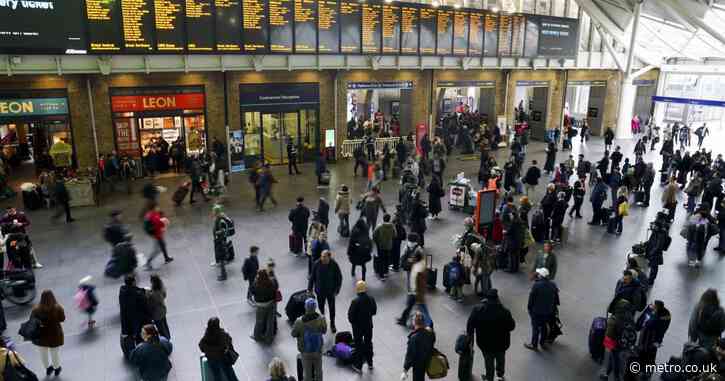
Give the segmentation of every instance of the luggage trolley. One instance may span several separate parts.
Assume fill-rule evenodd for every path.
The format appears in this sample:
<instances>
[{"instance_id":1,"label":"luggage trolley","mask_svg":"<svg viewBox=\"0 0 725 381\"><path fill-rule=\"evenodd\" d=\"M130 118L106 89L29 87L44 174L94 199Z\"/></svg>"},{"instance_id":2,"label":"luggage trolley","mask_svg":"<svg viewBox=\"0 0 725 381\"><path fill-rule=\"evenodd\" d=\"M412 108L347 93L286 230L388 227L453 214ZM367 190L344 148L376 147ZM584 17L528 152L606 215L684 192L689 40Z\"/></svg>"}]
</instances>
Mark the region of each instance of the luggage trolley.
<instances>
[{"instance_id":1,"label":"luggage trolley","mask_svg":"<svg viewBox=\"0 0 725 381\"><path fill-rule=\"evenodd\" d=\"M471 191L470 180L464 177L464 173L459 173L455 179L448 183L448 187L449 201L448 205L450 210L466 211L471 209L470 196Z\"/></svg>"}]
</instances>

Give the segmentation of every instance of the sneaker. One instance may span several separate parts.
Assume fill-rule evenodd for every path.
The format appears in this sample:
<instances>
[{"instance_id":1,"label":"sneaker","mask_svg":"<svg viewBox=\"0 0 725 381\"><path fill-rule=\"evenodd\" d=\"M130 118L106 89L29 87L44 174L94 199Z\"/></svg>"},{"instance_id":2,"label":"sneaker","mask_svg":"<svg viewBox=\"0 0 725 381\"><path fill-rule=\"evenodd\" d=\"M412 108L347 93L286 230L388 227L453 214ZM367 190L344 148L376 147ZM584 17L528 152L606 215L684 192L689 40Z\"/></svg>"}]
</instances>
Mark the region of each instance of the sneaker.
<instances>
[{"instance_id":1,"label":"sneaker","mask_svg":"<svg viewBox=\"0 0 725 381\"><path fill-rule=\"evenodd\" d=\"M524 343L523 346L528 349L533 351L537 351L538 353L538 349L537 347L532 345L528 343Z\"/></svg>"},{"instance_id":2,"label":"sneaker","mask_svg":"<svg viewBox=\"0 0 725 381\"><path fill-rule=\"evenodd\" d=\"M31 266L35 269L39 269L44 267L43 265L38 262L36 262Z\"/></svg>"},{"instance_id":3,"label":"sneaker","mask_svg":"<svg viewBox=\"0 0 725 381\"><path fill-rule=\"evenodd\" d=\"M352 364L354 365L351 365L352 370L360 374L362 374L362 369L356 365Z\"/></svg>"},{"instance_id":4,"label":"sneaker","mask_svg":"<svg viewBox=\"0 0 725 381\"><path fill-rule=\"evenodd\" d=\"M167 257L169 258L165 258L165 263L169 263L173 261L175 259L172 257Z\"/></svg>"},{"instance_id":5,"label":"sneaker","mask_svg":"<svg viewBox=\"0 0 725 381\"><path fill-rule=\"evenodd\" d=\"M146 263L143 267L143 270L146 271L152 271L153 269L150 263Z\"/></svg>"},{"instance_id":6,"label":"sneaker","mask_svg":"<svg viewBox=\"0 0 725 381\"><path fill-rule=\"evenodd\" d=\"M215 261L214 261L210 263L210 267L217 267L218 265L219 264Z\"/></svg>"},{"instance_id":7,"label":"sneaker","mask_svg":"<svg viewBox=\"0 0 725 381\"><path fill-rule=\"evenodd\" d=\"M690 260L689 262L688 260L688 267L695 267L695 262Z\"/></svg>"}]
</instances>

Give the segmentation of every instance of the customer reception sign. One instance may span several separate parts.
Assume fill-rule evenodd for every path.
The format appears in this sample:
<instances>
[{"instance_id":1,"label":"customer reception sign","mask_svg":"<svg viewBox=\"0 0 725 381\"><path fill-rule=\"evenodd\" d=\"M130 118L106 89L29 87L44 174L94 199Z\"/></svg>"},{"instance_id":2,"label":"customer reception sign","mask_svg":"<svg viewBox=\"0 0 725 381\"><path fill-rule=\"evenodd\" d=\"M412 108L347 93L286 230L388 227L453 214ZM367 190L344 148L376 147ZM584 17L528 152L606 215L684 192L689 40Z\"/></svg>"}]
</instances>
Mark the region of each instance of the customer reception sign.
<instances>
[{"instance_id":1,"label":"customer reception sign","mask_svg":"<svg viewBox=\"0 0 725 381\"><path fill-rule=\"evenodd\" d=\"M68 114L68 105L67 98L27 98L25 99L0 99L0 117L36 116L49 115L61 115Z\"/></svg>"}]
</instances>

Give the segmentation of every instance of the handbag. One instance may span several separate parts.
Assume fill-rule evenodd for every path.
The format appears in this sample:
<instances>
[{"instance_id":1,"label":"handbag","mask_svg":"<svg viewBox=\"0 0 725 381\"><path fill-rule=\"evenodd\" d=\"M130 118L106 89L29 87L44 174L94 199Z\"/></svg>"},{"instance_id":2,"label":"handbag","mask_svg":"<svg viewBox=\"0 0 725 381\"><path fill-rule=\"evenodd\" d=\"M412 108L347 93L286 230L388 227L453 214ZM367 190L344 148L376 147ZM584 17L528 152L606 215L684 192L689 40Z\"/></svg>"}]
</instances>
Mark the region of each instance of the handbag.
<instances>
[{"instance_id":1,"label":"handbag","mask_svg":"<svg viewBox=\"0 0 725 381\"><path fill-rule=\"evenodd\" d=\"M227 347L223 354L223 359L224 363L230 366L234 365L237 361L240 355L235 350L232 346L228 346L230 347Z\"/></svg>"},{"instance_id":2,"label":"handbag","mask_svg":"<svg viewBox=\"0 0 725 381\"><path fill-rule=\"evenodd\" d=\"M281 291L278 289L276 290L275 291L275 302L280 303L278 302L282 302L283 298Z\"/></svg>"},{"instance_id":3,"label":"handbag","mask_svg":"<svg viewBox=\"0 0 725 381\"><path fill-rule=\"evenodd\" d=\"M5 363L6 365L2 373L4 381L37 381L38 377L31 371L24 366L19 360L14 352L13 353L18 364L19 365L13 366L10 359L10 355L11 351L8 350L6 354L6 359Z\"/></svg>"},{"instance_id":4,"label":"handbag","mask_svg":"<svg viewBox=\"0 0 725 381\"><path fill-rule=\"evenodd\" d=\"M28 321L22 323L18 333L27 341L34 341L40 338L40 334L41 324L40 320L32 316Z\"/></svg>"}]
</instances>

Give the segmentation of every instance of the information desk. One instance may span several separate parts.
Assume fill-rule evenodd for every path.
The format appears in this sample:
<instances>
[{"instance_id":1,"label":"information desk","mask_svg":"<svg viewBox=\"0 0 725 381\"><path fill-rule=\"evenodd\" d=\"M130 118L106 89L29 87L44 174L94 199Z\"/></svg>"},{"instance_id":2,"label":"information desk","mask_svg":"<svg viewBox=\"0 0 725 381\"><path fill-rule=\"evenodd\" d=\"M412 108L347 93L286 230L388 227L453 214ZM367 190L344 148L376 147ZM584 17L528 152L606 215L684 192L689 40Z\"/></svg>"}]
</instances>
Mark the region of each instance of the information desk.
<instances>
[{"instance_id":1,"label":"information desk","mask_svg":"<svg viewBox=\"0 0 725 381\"><path fill-rule=\"evenodd\" d=\"M96 206L95 188L92 180L88 178L79 178L77 179L73 179L66 181L65 185L67 189L70 199L69 203L71 207L88 206Z\"/></svg>"}]
</instances>

